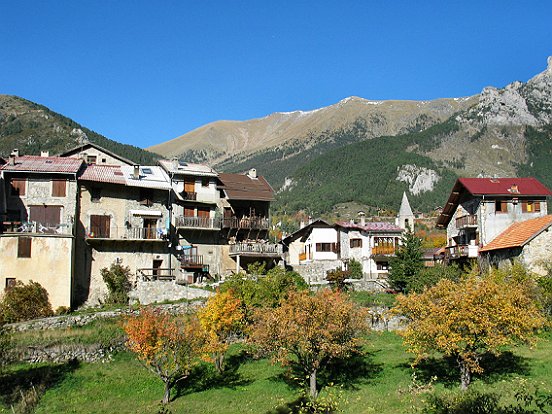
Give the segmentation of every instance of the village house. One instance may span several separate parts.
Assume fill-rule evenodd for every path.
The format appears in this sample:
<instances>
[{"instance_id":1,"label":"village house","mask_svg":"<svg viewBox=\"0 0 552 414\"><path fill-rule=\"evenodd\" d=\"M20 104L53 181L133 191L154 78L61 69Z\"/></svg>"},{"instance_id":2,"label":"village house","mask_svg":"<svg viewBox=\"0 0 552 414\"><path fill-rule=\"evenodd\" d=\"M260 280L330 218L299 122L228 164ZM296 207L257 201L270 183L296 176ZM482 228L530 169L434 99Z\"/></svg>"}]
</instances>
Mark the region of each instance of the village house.
<instances>
[{"instance_id":1,"label":"village house","mask_svg":"<svg viewBox=\"0 0 552 414\"><path fill-rule=\"evenodd\" d=\"M41 156L19 156L18 151L14 151L6 164L0 167L0 174L2 187L0 205L0 250L2 257L0 264L0 284L7 289L18 281L27 282L31 280L39 283L47 289L54 309L61 306L71 306L74 283L75 236L77 232L78 214L77 195L78 191L77 178L84 165L83 160L51 157L46 153Z\"/></svg>"},{"instance_id":2,"label":"village house","mask_svg":"<svg viewBox=\"0 0 552 414\"><path fill-rule=\"evenodd\" d=\"M152 278L172 275L173 259L168 248L170 220L168 208L171 190L168 178L160 166L108 166L91 164L87 166L79 177L79 199L80 211L77 230L76 273L75 299L77 303L96 303L106 296L107 289L101 275L101 269L108 268L114 263L129 267L137 279Z\"/></svg>"},{"instance_id":3,"label":"village house","mask_svg":"<svg viewBox=\"0 0 552 414\"><path fill-rule=\"evenodd\" d=\"M273 197L273 190L264 178L251 171L246 174L219 174L208 166L177 161L160 160L160 166L139 166L94 144L88 143L56 157L19 156L17 152L0 168L0 247L4 258L0 263L0 282L7 289L18 281L35 280L46 288L54 307L101 303L108 292L100 271L114 264L127 265L134 276L133 284L150 296L148 300L176 299L183 296L179 286L209 278L222 277L244 269L253 261L263 261L273 267L280 259L282 247L268 242L270 224L269 207ZM173 283L159 284L160 280Z\"/></svg>"},{"instance_id":4,"label":"village house","mask_svg":"<svg viewBox=\"0 0 552 414\"><path fill-rule=\"evenodd\" d=\"M414 216L405 193L395 223L383 221L366 221L364 213L360 212L358 222L343 222L331 224L323 220L315 220L282 240L284 248L286 265L290 266L304 277L310 283L318 283L325 279L327 271L337 268L346 269L349 262L353 259L361 263L363 271L363 280L368 282L369 287L377 289L385 288L390 259L394 256L400 244L400 239L405 231L412 231L414 226Z\"/></svg>"},{"instance_id":5,"label":"village house","mask_svg":"<svg viewBox=\"0 0 552 414\"><path fill-rule=\"evenodd\" d=\"M446 260L464 262L468 260L478 258L480 249L488 245L500 234L515 223L547 216L547 197L552 194L544 185L534 178L459 178L456 182L445 206L437 221L437 227L447 228L447 235Z\"/></svg>"}]
</instances>

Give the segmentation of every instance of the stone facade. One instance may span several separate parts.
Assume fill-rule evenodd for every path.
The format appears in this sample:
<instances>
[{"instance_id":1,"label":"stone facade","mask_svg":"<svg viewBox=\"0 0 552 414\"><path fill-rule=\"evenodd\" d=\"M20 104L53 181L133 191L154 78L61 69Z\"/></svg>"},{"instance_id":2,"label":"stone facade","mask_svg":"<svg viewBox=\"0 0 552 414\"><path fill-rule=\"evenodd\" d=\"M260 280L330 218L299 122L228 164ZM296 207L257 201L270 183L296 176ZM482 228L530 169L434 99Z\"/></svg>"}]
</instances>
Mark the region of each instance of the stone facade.
<instances>
[{"instance_id":1,"label":"stone facade","mask_svg":"<svg viewBox=\"0 0 552 414\"><path fill-rule=\"evenodd\" d=\"M202 298L207 298L215 294L213 292L201 289L190 287L184 284L180 284L175 281L150 281L148 282L138 281L135 288L131 291L129 295L131 303L138 303L145 305L167 301L175 301L183 299L192 300Z\"/></svg>"}]
</instances>

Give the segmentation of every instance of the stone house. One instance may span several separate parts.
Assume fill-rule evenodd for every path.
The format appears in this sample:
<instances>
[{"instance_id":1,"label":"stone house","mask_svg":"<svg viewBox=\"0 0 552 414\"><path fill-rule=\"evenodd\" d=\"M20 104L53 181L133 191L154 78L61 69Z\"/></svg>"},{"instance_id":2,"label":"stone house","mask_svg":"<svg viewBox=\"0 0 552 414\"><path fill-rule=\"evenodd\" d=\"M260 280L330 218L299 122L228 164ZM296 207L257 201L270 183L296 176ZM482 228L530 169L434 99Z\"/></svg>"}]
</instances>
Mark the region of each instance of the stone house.
<instances>
[{"instance_id":1,"label":"stone house","mask_svg":"<svg viewBox=\"0 0 552 414\"><path fill-rule=\"evenodd\" d=\"M78 191L77 178L84 165L83 160L44 156L20 156L16 150L5 164L0 167L0 174L2 187L0 205L0 250L2 257L0 261L0 285L7 289L18 281L27 282L31 280L39 283L47 289L54 309L61 306L71 306L74 281L75 252L78 217Z\"/></svg>"},{"instance_id":2,"label":"stone house","mask_svg":"<svg viewBox=\"0 0 552 414\"><path fill-rule=\"evenodd\" d=\"M168 208L171 190L168 178L160 166L108 166L91 164L87 166L79 177L79 217L77 230L76 273L76 287L74 296L77 303L96 303L106 295L107 289L101 275L101 268L109 268L111 264L116 263L128 266L133 274L139 279L167 276L173 278L173 265L178 262L169 249L170 214Z\"/></svg>"},{"instance_id":3,"label":"stone house","mask_svg":"<svg viewBox=\"0 0 552 414\"><path fill-rule=\"evenodd\" d=\"M66 151L58 156L64 157L82 159L87 165L124 165L131 166L135 164L131 161L96 144L90 142L86 142L78 146Z\"/></svg>"},{"instance_id":4,"label":"stone house","mask_svg":"<svg viewBox=\"0 0 552 414\"><path fill-rule=\"evenodd\" d=\"M462 262L478 257L480 248L489 244L502 232L514 223L547 216L547 198L552 192L535 178L459 178L454 185L447 202L437 221L437 227L446 228L447 236L446 259Z\"/></svg>"},{"instance_id":5,"label":"stone house","mask_svg":"<svg viewBox=\"0 0 552 414\"><path fill-rule=\"evenodd\" d=\"M515 259L523 264L529 270L542 276L547 275L547 270L546 265L552 264L552 215L545 216L515 223L510 226L488 244L480 249L480 259L483 264L500 268L511 265Z\"/></svg>"}]
</instances>

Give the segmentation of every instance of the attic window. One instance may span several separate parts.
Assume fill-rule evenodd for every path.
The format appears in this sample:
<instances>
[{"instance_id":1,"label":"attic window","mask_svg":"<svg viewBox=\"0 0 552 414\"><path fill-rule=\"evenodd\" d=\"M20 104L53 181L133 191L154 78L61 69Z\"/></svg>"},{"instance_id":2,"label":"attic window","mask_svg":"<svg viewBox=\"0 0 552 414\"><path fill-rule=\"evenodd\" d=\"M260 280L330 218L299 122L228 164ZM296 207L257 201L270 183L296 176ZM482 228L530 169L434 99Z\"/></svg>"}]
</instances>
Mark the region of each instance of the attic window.
<instances>
[{"instance_id":1,"label":"attic window","mask_svg":"<svg viewBox=\"0 0 552 414\"><path fill-rule=\"evenodd\" d=\"M506 213L507 211L507 202L504 200L496 200L495 203L495 212L498 213Z\"/></svg>"},{"instance_id":2,"label":"attic window","mask_svg":"<svg viewBox=\"0 0 552 414\"><path fill-rule=\"evenodd\" d=\"M139 201L140 204L149 207L153 205L153 189L145 188L140 188Z\"/></svg>"},{"instance_id":3,"label":"attic window","mask_svg":"<svg viewBox=\"0 0 552 414\"><path fill-rule=\"evenodd\" d=\"M144 175L151 175L152 173L152 169L150 168L142 168L142 170L141 170Z\"/></svg>"}]
</instances>

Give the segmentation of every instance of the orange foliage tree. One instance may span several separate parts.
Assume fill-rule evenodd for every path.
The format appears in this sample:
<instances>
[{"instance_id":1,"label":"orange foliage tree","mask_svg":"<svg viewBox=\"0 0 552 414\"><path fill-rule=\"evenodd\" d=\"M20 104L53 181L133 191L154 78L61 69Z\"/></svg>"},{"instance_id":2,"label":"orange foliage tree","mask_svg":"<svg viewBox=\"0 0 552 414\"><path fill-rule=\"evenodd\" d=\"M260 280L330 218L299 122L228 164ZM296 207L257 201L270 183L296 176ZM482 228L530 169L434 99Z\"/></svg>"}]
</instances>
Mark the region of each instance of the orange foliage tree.
<instances>
[{"instance_id":1,"label":"orange foliage tree","mask_svg":"<svg viewBox=\"0 0 552 414\"><path fill-rule=\"evenodd\" d=\"M201 325L206 332L207 336L206 352L210 355L210 359L213 361L218 372L222 373L224 369L224 358L232 338L241 333L245 326L245 311L243 302L238 298L234 296L233 292L231 290L224 292L217 291L217 294L209 299L204 307L198 313L199 320Z\"/></svg>"},{"instance_id":2,"label":"orange foliage tree","mask_svg":"<svg viewBox=\"0 0 552 414\"><path fill-rule=\"evenodd\" d=\"M179 319L159 309L143 308L138 315L129 317L124 324L124 329L128 337L127 346L131 351L135 353L140 361L164 382L165 387L164 391L163 404L169 403L170 398L170 391L175 384L189 375L192 367L197 363L203 349L205 340L203 331L196 317L190 316L185 320Z\"/></svg>"},{"instance_id":3,"label":"orange foliage tree","mask_svg":"<svg viewBox=\"0 0 552 414\"><path fill-rule=\"evenodd\" d=\"M456 358L460 371L461 388L466 390L471 381L472 373L479 373L483 371L479 363L483 354L489 353L499 355L503 347L520 342L527 343L533 341L535 330L543 325L544 320L538 308L531 298L527 281L518 281L502 277L497 273L479 277L473 272L457 282L444 279L422 293L398 296L394 311L405 316L409 321L406 329L400 332L409 351L416 356L415 364L433 352Z\"/></svg>"},{"instance_id":4,"label":"orange foliage tree","mask_svg":"<svg viewBox=\"0 0 552 414\"><path fill-rule=\"evenodd\" d=\"M324 290L312 295L308 291L291 292L288 298L282 302L280 307L272 309L262 309L258 311L252 334L252 340L264 350L272 354L274 360L287 364L296 361L309 379L309 394L311 399L315 400L318 394L317 381L317 372L325 366L331 359L346 357L357 351L360 344L360 335L368 330L365 312L352 303L346 295L337 291Z\"/></svg>"}]
</instances>

